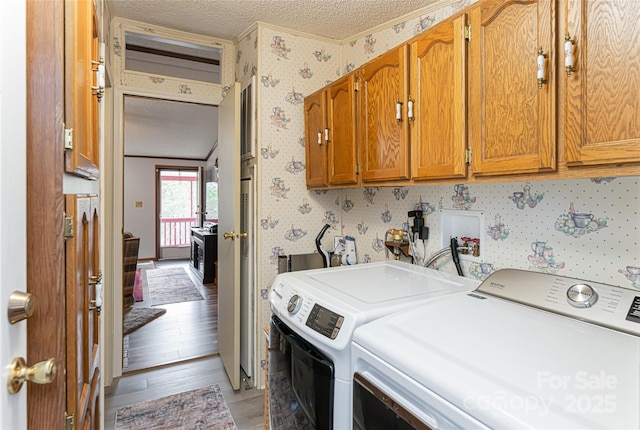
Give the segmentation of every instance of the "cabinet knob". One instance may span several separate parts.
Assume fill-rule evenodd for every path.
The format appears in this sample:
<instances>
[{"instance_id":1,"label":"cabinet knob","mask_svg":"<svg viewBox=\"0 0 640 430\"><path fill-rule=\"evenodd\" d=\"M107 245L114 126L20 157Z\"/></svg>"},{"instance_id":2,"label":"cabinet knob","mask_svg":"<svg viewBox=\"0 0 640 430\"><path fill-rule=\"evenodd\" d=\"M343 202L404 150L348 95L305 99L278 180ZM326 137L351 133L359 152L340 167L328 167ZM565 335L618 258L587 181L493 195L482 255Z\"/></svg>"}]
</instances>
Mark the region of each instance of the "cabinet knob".
<instances>
[{"instance_id":1,"label":"cabinet knob","mask_svg":"<svg viewBox=\"0 0 640 430\"><path fill-rule=\"evenodd\" d=\"M546 76L546 61L547 55L543 53L543 49L541 46L538 51L537 62L537 72L538 88L541 89L543 85L547 83Z\"/></svg>"},{"instance_id":2,"label":"cabinet knob","mask_svg":"<svg viewBox=\"0 0 640 430\"><path fill-rule=\"evenodd\" d=\"M402 102L398 100L397 99L396 106L396 121L399 123L403 122L402 121L402 112L401 114L402 106Z\"/></svg>"},{"instance_id":3,"label":"cabinet knob","mask_svg":"<svg viewBox=\"0 0 640 430\"><path fill-rule=\"evenodd\" d=\"M565 33L565 43L564 47L565 53L565 65L566 73L567 77L570 77L571 73L576 71L574 64L573 51L574 43L571 39L569 32Z\"/></svg>"}]
</instances>

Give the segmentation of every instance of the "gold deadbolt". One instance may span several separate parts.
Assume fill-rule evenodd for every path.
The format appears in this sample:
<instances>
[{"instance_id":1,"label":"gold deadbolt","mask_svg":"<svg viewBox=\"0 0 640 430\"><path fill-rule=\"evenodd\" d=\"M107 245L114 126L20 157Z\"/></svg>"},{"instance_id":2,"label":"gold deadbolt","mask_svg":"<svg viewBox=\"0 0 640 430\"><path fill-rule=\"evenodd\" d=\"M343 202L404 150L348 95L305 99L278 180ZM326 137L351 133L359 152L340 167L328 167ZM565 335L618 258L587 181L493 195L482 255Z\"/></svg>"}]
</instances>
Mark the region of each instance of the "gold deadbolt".
<instances>
[{"instance_id":1,"label":"gold deadbolt","mask_svg":"<svg viewBox=\"0 0 640 430\"><path fill-rule=\"evenodd\" d=\"M231 231L233 232L226 232L223 234L223 238L226 240L227 239L235 240L235 232Z\"/></svg>"},{"instance_id":2,"label":"gold deadbolt","mask_svg":"<svg viewBox=\"0 0 640 430\"><path fill-rule=\"evenodd\" d=\"M21 356L12 361L7 382L7 388L10 394L17 394L25 381L29 381L40 384L47 384L53 382L56 376L57 368L54 357L38 363L28 368L25 361Z\"/></svg>"},{"instance_id":3,"label":"gold deadbolt","mask_svg":"<svg viewBox=\"0 0 640 430\"><path fill-rule=\"evenodd\" d=\"M34 309L34 303L32 294L18 291L13 291L9 297L8 310L8 318L11 324L14 324L32 316Z\"/></svg>"}]
</instances>

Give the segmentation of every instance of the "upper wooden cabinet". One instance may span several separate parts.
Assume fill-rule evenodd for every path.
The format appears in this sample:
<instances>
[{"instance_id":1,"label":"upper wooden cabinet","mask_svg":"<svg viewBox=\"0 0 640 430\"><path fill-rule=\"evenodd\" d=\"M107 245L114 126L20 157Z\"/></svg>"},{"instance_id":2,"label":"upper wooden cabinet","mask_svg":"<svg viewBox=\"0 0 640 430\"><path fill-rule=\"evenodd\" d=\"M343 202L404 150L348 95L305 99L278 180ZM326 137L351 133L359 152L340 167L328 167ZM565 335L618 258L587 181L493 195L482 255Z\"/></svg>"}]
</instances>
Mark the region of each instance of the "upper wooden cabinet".
<instances>
[{"instance_id":1,"label":"upper wooden cabinet","mask_svg":"<svg viewBox=\"0 0 640 430\"><path fill-rule=\"evenodd\" d=\"M462 15L456 18L445 21L432 28L410 44L410 98L413 102L413 119L410 118L412 179L418 180L466 177L465 153L467 146L466 95L466 43L464 33L467 15Z\"/></svg>"},{"instance_id":2,"label":"upper wooden cabinet","mask_svg":"<svg viewBox=\"0 0 640 430\"><path fill-rule=\"evenodd\" d=\"M308 188L325 187L328 185L327 174L327 146L328 134L325 139L326 119L326 92L322 90L304 98L304 103L306 162L306 177Z\"/></svg>"},{"instance_id":3,"label":"upper wooden cabinet","mask_svg":"<svg viewBox=\"0 0 640 430\"><path fill-rule=\"evenodd\" d=\"M640 1L593 1L566 1L566 31L573 42L571 52L573 59L573 70L563 74L566 79L565 90L565 157L568 165L591 165L640 161Z\"/></svg>"},{"instance_id":4,"label":"upper wooden cabinet","mask_svg":"<svg viewBox=\"0 0 640 430\"><path fill-rule=\"evenodd\" d=\"M357 168L356 109L355 74L350 74L330 84L327 90L327 121L329 141L327 145L328 157L328 179L330 185L354 185L358 183Z\"/></svg>"},{"instance_id":5,"label":"upper wooden cabinet","mask_svg":"<svg viewBox=\"0 0 640 430\"><path fill-rule=\"evenodd\" d=\"M72 149L67 149L65 155L65 170L70 173L92 179L99 177L98 102L97 96L93 95L92 88L95 84L94 62L99 60L97 18L92 1L79 1L65 0L65 7L65 89L65 128L72 131Z\"/></svg>"},{"instance_id":6,"label":"upper wooden cabinet","mask_svg":"<svg viewBox=\"0 0 640 430\"><path fill-rule=\"evenodd\" d=\"M472 169L474 175L499 175L556 170L555 94L554 33L555 0L486 0L470 10L471 35L469 49L469 100L470 146L472 150ZM548 57L544 59L545 72L544 77L545 83L538 85L538 54L540 49Z\"/></svg>"},{"instance_id":7,"label":"upper wooden cabinet","mask_svg":"<svg viewBox=\"0 0 640 430\"><path fill-rule=\"evenodd\" d=\"M360 145L362 170L361 174L363 183L406 179L410 177L409 166L409 127L407 118L408 70L408 45L404 45L383 54L360 68L359 115Z\"/></svg>"},{"instance_id":8,"label":"upper wooden cabinet","mask_svg":"<svg viewBox=\"0 0 640 430\"><path fill-rule=\"evenodd\" d=\"M305 115L306 159L307 187L312 188L320 188L335 185L354 185L358 183L357 168L356 123L356 99L354 86L355 82L354 75L350 74L334 82L324 89L305 98Z\"/></svg>"}]
</instances>

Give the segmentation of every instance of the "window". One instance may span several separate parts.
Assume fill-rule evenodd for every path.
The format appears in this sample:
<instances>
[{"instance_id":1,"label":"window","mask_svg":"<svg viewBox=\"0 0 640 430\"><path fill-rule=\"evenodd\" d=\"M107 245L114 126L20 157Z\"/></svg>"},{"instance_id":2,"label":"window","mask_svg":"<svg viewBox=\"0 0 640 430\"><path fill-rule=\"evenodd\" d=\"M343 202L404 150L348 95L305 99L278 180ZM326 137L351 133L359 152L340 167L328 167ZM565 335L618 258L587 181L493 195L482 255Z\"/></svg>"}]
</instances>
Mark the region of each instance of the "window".
<instances>
[{"instance_id":1,"label":"window","mask_svg":"<svg viewBox=\"0 0 640 430\"><path fill-rule=\"evenodd\" d=\"M217 84L221 84L221 65L222 49L214 47L183 41L170 39L157 36L125 31L125 70L134 71L177 78Z\"/></svg>"}]
</instances>

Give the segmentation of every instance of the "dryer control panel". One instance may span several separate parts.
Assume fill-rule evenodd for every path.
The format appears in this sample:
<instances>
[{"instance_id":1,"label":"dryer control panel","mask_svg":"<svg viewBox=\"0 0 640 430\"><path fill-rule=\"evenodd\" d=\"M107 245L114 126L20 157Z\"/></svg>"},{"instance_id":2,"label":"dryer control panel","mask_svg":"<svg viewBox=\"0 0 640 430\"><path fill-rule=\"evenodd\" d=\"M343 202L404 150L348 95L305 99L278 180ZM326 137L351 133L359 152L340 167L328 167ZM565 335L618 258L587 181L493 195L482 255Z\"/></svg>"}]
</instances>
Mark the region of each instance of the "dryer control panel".
<instances>
[{"instance_id":1,"label":"dryer control panel","mask_svg":"<svg viewBox=\"0 0 640 430\"><path fill-rule=\"evenodd\" d=\"M306 322L306 325L316 331L332 339L336 338L344 320L344 317L336 313L331 311L316 303L313 307Z\"/></svg>"},{"instance_id":2,"label":"dryer control panel","mask_svg":"<svg viewBox=\"0 0 640 430\"><path fill-rule=\"evenodd\" d=\"M580 279L514 269L504 269L493 272L475 291L533 307L631 334L640 336L640 291Z\"/></svg>"}]
</instances>

